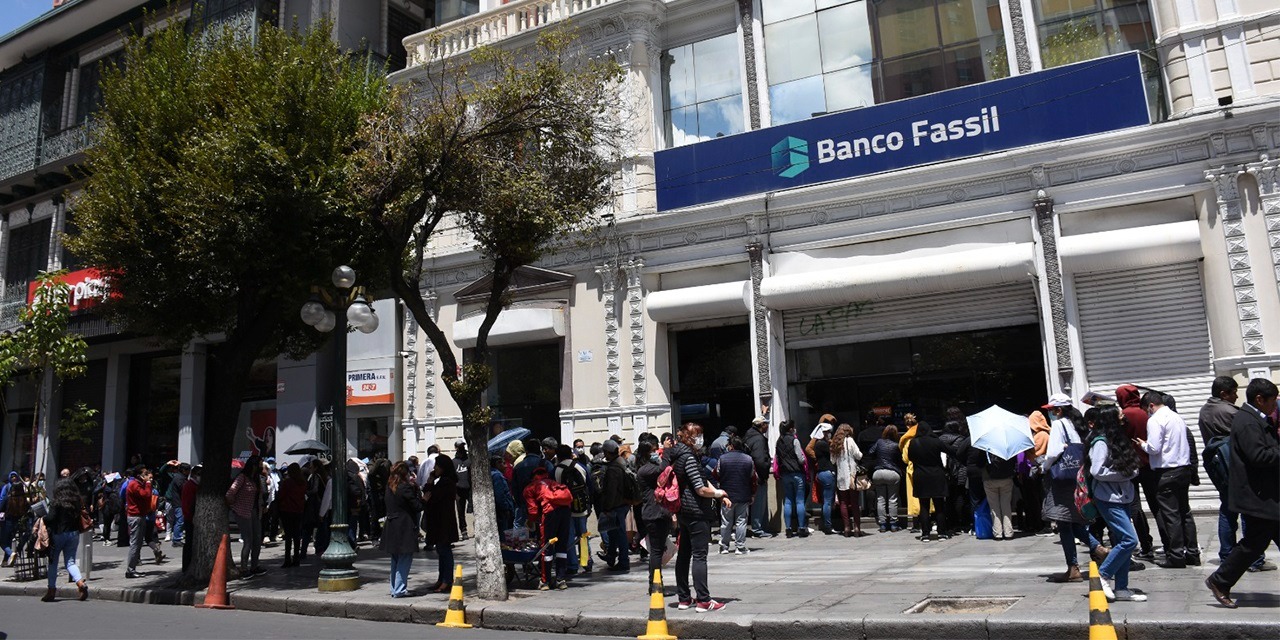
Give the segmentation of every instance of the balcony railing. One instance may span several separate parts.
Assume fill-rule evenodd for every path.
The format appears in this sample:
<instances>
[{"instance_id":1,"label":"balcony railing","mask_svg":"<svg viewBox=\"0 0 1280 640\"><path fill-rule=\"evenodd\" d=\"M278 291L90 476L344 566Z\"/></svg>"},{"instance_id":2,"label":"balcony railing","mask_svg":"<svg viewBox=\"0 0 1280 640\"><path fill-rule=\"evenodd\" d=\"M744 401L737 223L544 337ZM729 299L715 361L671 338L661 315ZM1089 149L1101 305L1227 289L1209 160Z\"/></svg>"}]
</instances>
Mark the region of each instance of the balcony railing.
<instances>
[{"instance_id":1,"label":"balcony railing","mask_svg":"<svg viewBox=\"0 0 1280 640\"><path fill-rule=\"evenodd\" d=\"M17 329L22 324L18 314L25 307L27 300L28 282L24 281L6 283L4 294L0 299L0 331Z\"/></svg>"},{"instance_id":2,"label":"balcony railing","mask_svg":"<svg viewBox=\"0 0 1280 640\"><path fill-rule=\"evenodd\" d=\"M44 137L41 144L41 166L63 159L85 150L89 145L93 127L90 120L52 135Z\"/></svg>"},{"instance_id":3,"label":"balcony railing","mask_svg":"<svg viewBox=\"0 0 1280 640\"><path fill-rule=\"evenodd\" d=\"M10 146L0 150L0 181L31 171L37 167L37 161L38 149L37 138L33 135L30 139Z\"/></svg>"},{"instance_id":4,"label":"balcony railing","mask_svg":"<svg viewBox=\"0 0 1280 640\"><path fill-rule=\"evenodd\" d=\"M623 0L518 0L489 11L474 15L407 37L404 41L409 67L425 64L468 52L480 46L496 42L561 21L595 8Z\"/></svg>"}]
</instances>

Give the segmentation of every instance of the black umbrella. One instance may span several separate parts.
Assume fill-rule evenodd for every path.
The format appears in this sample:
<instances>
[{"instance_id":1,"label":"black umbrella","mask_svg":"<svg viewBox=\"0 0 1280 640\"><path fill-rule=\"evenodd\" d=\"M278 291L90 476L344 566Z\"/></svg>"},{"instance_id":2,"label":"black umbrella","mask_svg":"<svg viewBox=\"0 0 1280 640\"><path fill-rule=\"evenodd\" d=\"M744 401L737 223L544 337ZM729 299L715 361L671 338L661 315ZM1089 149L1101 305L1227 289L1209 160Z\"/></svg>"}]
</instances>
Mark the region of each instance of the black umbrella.
<instances>
[{"instance_id":1,"label":"black umbrella","mask_svg":"<svg viewBox=\"0 0 1280 640\"><path fill-rule=\"evenodd\" d=\"M284 454L294 455L327 453L331 450L326 444L314 439L308 439L296 443L289 447Z\"/></svg>"}]
</instances>

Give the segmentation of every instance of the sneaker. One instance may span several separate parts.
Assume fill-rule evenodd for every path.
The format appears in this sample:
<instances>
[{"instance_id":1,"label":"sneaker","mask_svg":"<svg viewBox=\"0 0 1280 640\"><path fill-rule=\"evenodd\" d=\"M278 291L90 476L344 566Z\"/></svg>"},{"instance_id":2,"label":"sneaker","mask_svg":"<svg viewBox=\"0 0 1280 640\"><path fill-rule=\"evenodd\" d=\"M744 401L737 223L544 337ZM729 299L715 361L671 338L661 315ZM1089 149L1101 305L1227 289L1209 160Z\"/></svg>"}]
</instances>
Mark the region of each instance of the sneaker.
<instances>
[{"instance_id":1,"label":"sneaker","mask_svg":"<svg viewBox=\"0 0 1280 640\"><path fill-rule=\"evenodd\" d=\"M1116 594L1112 584L1112 580L1105 577L1099 576L1099 581L1101 589L1109 602L1116 602Z\"/></svg>"},{"instance_id":2,"label":"sneaker","mask_svg":"<svg viewBox=\"0 0 1280 640\"><path fill-rule=\"evenodd\" d=\"M727 547L721 547L719 551L720 555L727 555L731 552L730 551Z\"/></svg>"},{"instance_id":3,"label":"sneaker","mask_svg":"<svg viewBox=\"0 0 1280 640\"><path fill-rule=\"evenodd\" d=\"M542 591L547 591L551 590L551 586L546 582L540 582L539 585L539 590Z\"/></svg>"},{"instance_id":4,"label":"sneaker","mask_svg":"<svg viewBox=\"0 0 1280 640\"><path fill-rule=\"evenodd\" d=\"M140 573L129 571L131 572L126 572L125 577L127 579L134 579L143 577Z\"/></svg>"},{"instance_id":5,"label":"sneaker","mask_svg":"<svg viewBox=\"0 0 1280 640\"><path fill-rule=\"evenodd\" d=\"M878 529L880 533L884 533L888 530L886 526L887 525L882 524L880 525L879 525Z\"/></svg>"},{"instance_id":6,"label":"sneaker","mask_svg":"<svg viewBox=\"0 0 1280 640\"><path fill-rule=\"evenodd\" d=\"M1148 550L1144 551L1141 551L1133 554L1133 558L1140 560L1143 560L1151 562L1155 562L1155 555L1153 550Z\"/></svg>"},{"instance_id":7,"label":"sneaker","mask_svg":"<svg viewBox=\"0 0 1280 640\"><path fill-rule=\"evenodd\" d=\"M717 611L723 609L726 605L723 603L713 600L708 600L710 601L697 603L696 608L696 613L704 613Z\"/></svg>"},{"instance_id":8,"label":"sneaker","mask_svg":"<svg viewBox=\"0 0 1280 640\"><path fill-rule=\"evenodd\" d=\"M557 582L555 589L563 591L568 589L568 582L564 580L561 580Z\"/></svg>"},{"instance_id":9,"label":"sneaker","mask_svg":"<svg viewBox=\"0 0 1280 640\"><path fill-rule=\"evenodd\" d=\"M749 554L749 550L744 547L742 548L738 548L733 554L739 556L744 556Z\"/></svg>"},{"instance_id":10,"label":"sneaker","mask_svg":"<svg viewBox=\"0 0 1280 640\"><path fill-rule=\"evenodd\" d=\"M1263 562L1250 566L1248 569L1249 572L1260 572L1273 571L1277 570L1277 565L1269 561L1261 561Z\"/></svg>"},{"instance_id":11,"label":"sneaker","mask_svg":"<svg viewBox=\"0 0 1280 640\"><path fill-rule=\"evenodd\" d=\"M809 537L810 533L809 528L803 528L799 530L797 535L801 538L805 538Z\"/></svg>"},{"instance_id":12,"label":"sneaker","mask_svg":"<svg viewBox=\"0 0 1280 640\"><path fill-rule=\"evenodd\" d=\"M679 610L687 610L693 606L693 600L688 600L682 599L678 601L677 608Z\"/></svg>"},{"instance_id":13,"label":"sneaker","mask_svg":"<svg viewBox=\"0 0 1280 640\"><path fill-rule=\"evenodd\" d=\"M1146 566L1143 562L1132 561L1129 568L1130 572L1146 570Z\"/></svg>"},{"instance_id":14,"label":"sneaker","mask_svg":"<svg viewBox=\"0 0 1280 640\"><path fill-rule=\"evenodd\" d=\"M1149 599L1146 594L1136 591L1126 589L1117 591L1115 593L1114 601L1121 602L1145 602Z\"/></svg>"}]
</instances>

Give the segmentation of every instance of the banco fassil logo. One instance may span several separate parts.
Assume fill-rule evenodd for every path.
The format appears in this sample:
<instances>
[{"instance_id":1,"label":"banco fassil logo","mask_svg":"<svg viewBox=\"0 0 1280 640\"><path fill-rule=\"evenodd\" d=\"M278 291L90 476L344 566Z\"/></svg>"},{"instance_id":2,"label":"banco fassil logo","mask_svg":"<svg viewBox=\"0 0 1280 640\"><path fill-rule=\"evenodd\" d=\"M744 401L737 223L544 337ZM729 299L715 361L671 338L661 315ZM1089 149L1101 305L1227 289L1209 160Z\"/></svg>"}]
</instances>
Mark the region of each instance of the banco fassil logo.
<instances>
[{"instance_id":1,"label":"banco fassil logo","mask_svg":"<svg viewBox=\"0 0 1280 640\"><path fill-rule=\"evenodd\" d=\"M788 136L780 141L772 147L772 168L779 177L792 178L806 171L809 167L808 142L799 138Z\"/></svg>"}]
</instances>

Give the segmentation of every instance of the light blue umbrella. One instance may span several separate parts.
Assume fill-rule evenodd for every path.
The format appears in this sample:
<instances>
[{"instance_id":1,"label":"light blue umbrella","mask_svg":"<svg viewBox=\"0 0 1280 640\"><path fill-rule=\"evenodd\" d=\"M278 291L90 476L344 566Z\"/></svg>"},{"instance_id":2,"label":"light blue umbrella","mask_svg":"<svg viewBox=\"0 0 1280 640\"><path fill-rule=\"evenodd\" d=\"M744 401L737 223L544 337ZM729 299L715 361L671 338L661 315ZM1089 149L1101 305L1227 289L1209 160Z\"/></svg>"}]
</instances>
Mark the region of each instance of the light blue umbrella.
<instances>
[{"instance_id":1,"label":"light blue umbrella","mask_svg":"<svg viewBox=\"0 0 1280 640\"><path fill-rule=\"evenodd\" d=\"M515 440L522 440L530 436L531 432L527 429L522 427L514 427L503 431L489 440L487 444L487 450L490 456L504 451L509 443Z\"/></svg>"},{"instance_id":2,"label":"light blue umbrella","mask_svg":"<svg viewBox=\"0 0 1280 640\"><path fill-rule=\"evenodd\" d=\"M967 418L972 446L1004 459L1012 459L1022 452L1034 446L1028 418L1008 411L998 406L994 405L987 409Z\"/></svg>"}]
</instances>

